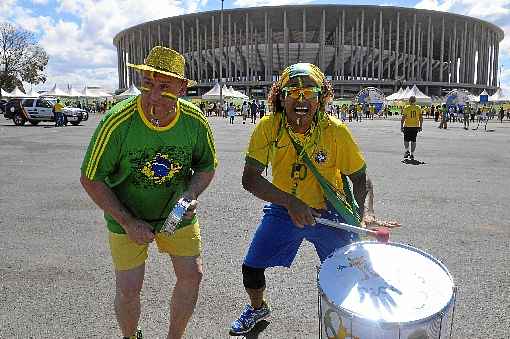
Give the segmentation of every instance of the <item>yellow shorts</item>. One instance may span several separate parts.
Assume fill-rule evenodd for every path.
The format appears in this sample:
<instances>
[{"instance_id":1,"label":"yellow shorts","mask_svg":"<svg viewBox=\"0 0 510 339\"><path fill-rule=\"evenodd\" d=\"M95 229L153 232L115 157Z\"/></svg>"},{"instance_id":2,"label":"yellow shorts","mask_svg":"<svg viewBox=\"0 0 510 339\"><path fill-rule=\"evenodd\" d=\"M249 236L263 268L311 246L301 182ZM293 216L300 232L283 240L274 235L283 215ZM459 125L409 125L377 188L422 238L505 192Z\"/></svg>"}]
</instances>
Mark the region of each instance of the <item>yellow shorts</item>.
<instances>
[{"instance_id":1,"label":"yellow shorts","mask_svg":"<svg viewBox=\"0 0 510 339\"><path fill-rule=\"evenodd\" d=\"M165 232L156 234L155 239L159 252L168 254L174 256L199 256L201 252L201 241L199 224L195 223L177 230L171 235ZM134 242L125 234L118 234L109 232L109 242L114 266L116 270L123 271L135 268L143 264L148 256L148 244L144 245L139 245Z\"/></svg>"}]
</instances>

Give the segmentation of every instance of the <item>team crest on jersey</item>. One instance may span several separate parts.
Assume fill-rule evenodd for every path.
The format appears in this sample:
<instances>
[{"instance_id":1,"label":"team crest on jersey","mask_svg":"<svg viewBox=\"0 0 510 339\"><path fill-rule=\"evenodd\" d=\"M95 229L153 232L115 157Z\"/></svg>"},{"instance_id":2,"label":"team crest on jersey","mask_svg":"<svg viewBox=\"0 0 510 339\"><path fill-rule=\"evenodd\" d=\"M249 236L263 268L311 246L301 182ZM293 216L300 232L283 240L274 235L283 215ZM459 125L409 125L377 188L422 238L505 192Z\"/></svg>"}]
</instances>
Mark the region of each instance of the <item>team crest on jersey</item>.
<instances>
[{"instance_id":1,"label":"team crest on jersey","mask_svg":"<svg viewBox=\"0 0 510 339\"><path fill-rule=\"evenodd\" d=\"M326 152L321 150L322 151L317 152L315 156L315 161L319 164L324 163L327 159L327 154Z\"/></svg>"},{"instance_id":2,"label":"team crest on jersey","mask_svg":"<svg viewBox=\"0 0 510 339\"><path fill-rule=\"evenodd\" d=\"M166 154L157 153L152 160L146 162L141 170L144 175L151 181L156 184L162 184L170 180L182 169L182 165L173 161Z\"/></svg>"}]
</instances>

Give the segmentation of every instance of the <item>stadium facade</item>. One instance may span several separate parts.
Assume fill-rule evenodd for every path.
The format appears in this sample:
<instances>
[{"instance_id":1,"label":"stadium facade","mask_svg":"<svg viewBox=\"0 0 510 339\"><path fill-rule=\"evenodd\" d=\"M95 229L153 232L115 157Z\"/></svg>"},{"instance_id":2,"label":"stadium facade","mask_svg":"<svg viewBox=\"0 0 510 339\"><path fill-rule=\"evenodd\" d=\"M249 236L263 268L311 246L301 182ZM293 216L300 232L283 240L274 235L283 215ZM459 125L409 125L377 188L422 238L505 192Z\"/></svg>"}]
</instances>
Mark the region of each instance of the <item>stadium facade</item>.
<instances>
[{"instance_id":1,"label":"stadium facade","mask_svg":"<svg viewBox=\"0 0 510 339\"><path fill-rule=\"evenodd\" d=\"M158 45L168 46L181 52L186 58L187 75L199 84L190 90L189 95L200 95L209 89L221 78L222 82L255 96L263 96L285 66L297 62L310 62L319 66L333 83L337 96L349 97L367 85L377 87L388 93L394 92L398 87L415 84L428 95L441 95L454 88L464 88L475 94L485 89L491 94L498 86L499 45L505 34L498 26L485 21L465 16L435 11L397 7L336 5L300 5L233 9L183 15L144 23L124 30L116 35L113 42L118 52L119 88L128 88L132 83L139 84L140 75L125 63L141 63L152 47Z\"/></svg>"}]
</instances>

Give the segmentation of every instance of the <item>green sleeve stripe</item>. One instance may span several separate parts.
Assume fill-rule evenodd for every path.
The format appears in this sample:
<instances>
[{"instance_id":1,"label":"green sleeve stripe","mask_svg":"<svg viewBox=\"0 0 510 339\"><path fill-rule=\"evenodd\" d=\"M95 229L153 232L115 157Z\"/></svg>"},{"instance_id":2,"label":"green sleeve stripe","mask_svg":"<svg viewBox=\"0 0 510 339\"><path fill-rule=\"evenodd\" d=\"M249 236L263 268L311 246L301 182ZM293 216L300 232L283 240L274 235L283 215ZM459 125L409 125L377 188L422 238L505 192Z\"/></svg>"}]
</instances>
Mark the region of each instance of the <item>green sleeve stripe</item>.
<instances>
[{"instance_id":1,"label":"green sleeve stripe","mask_svg":"<svg viewBox=\"0 0 510 339\"><path fill-rule=\"evenodd\" d=\"M114 129L118 127L121 123L133 115L132 105L128 105L118 114L113 115L112 117L108 119L102 127L94 143L94 146L91 153L91 156L88 162L86 173L87 178L92 180L95 174L100 159L104 151L106 145Z\"/></svg>"},{"instance_id":2,"label":"green sleeve stripe","mask_svg":"<svg viewBox=\"0 0 510 339\"><path fill-rule=\"evenodd\" d=\"M265 165L261 162L247 155L245 157L245 163L250 165L259 169L263 169L266 168L266 165Z\"/></svg>"}]
</instances>

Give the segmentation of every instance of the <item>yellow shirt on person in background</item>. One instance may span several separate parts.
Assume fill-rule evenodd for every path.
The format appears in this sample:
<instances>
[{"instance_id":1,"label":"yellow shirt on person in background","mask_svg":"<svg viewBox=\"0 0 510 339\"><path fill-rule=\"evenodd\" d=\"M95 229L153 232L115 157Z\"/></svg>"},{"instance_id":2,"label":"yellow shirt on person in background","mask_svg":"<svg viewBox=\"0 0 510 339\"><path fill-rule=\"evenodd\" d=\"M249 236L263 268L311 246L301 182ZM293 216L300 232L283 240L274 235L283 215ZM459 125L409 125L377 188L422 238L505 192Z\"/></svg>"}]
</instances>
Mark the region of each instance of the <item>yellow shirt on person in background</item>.
<instances>
[{"instance_id":1,"label":"yellow shirt on person in background","mask_svg":"<svg viewBox=\"0 0 510 339\"><path fill-rule=\"evenodd\" d=\"M405 106L402 112L402 113L404 120L404 127L420 127L420 122L422 114L422 112L420 106L416 105L410 105L412 104Z\"/></svg>"},{"instance_id":2,"label":"yellow shirt on person in background","mask_svg":"<svg viewBox=\"0 0 510 339\"><path fill-rule=\"evenodd\" d=\"M54 111L57 112L62 112L62 110L64 107L65 106L61 103L56 103L54 106Z\"/></svg>"},{"instance_id":3,"label":"yellow shirt on person in background","mask_svg":"<svg viewBox=\"0 0 510 339\"><path fill-rule=\"evenodd\" d=\"M271 164L272 178L272 183L281 190L294 195L312 208L322 209L326 207L324 193L312 171L307 168L303 160L298 161L297 154L288 132L284 127L277 143L278 127L281 118L280 114L273 114L263 117L255 128L251 137L246 157L246 162L263 168ZM365 159L347 127L336 118L328 116L326 121L322 126L317 128L322 128L317 144L307 148L307 153L310 159L323 177L336 188L339 192L343 193L342 175L351 175L365 170ZM306 136L301 134L295 134L301 144L306 140ZM296 163L300 169L296 174Z\"/></svg>"}]
</instances>

